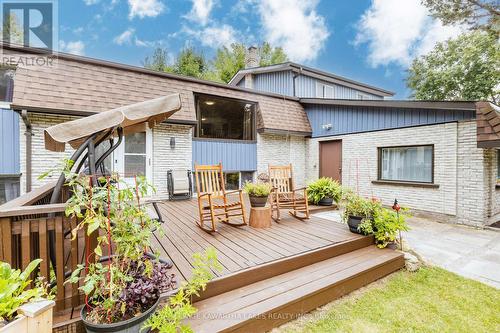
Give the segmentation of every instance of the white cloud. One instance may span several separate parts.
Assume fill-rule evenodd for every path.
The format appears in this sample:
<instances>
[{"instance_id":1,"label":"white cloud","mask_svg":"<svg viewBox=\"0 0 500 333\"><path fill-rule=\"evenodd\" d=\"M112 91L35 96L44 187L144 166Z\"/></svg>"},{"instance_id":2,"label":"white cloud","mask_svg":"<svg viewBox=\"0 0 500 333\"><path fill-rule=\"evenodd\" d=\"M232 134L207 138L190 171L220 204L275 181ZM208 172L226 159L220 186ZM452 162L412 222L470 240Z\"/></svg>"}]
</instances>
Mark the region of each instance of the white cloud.
<instances>
[{"instance_id":1,"label":"white cloud","mask_svg":"<svg viewBox=\"0 0 500 333\"><path fill-rule=\"evenodd\" d=\"M191 21L202 25L206 25L209 21L211 12L216 2L215 0L192 0L192 6L191 10L185 17Z\"/></svg>"},{"instance_id":2,"label":"white cloud","mask_svg":"<svg viewBox=\"0 0 500 333\"><path fill-rule=\"evenodd\" d=\"M159 0L128 0L130 10L129 15L130 20L136 16L140 18L149 17L155 17L162 13L165 9L165 5Z\"/></svg>"},{"instance_id":3,"label":"white cloud","mask_svg":"<svg viewBox=\"0 0 500 333\"><path fill-rule=\"evenodd\" d=\"M219 24L214 26L206 27L200 30L194 30L184 27L183 31L189 35L194 37L200 41L202 45L214 48L217 48L223 46L228 46L237 41L238 39L237 37L238 33L232 26L225 24Z\"/></svg>"},{"instance_id":4,"label":"white cloud","mask_svg":"<svg viewBox=\"0 0 500 333\"><path fill-rule=\"evenodd\" d=\"M129 28L119 35L114 38L113 41L115 44L122 45L130 45L135 34L135 29L131 28Z\"/></svg>"},{"instance_id":5,"label":"white cloud","mask_svg":"<svg viewBox=\"0 0 500 333\"><path fill-rule=\"evenodd\" d=\"M374 67L391 63L395 63L405 67L409 65L414 57L424 54L432 49L435 44L460 34L465 28L454 26L443 26L441 22L429 16L427 8L421 4L420 0L373 0L371 5L365 12L358 23L355 44L368 44L369 52L368 62Z\"/></svg>"},{"instance_id":6,"label":"white cloud","mask_svg":"<svg viewBox=\"0 0 500 333\"><path fill-rule=\"evenodd\" d=\"M84 55L85 44L81 41L74 41L66 42L60 39L59 43L59 47L60 51L77 55Z\"/></svg>"},{"instance_id":7,"label":"white cloud","mask_svg":"<svg viewBox=\"0 0 500 333\"><path fill-rule=\"evenodd\" d=\"M92 5L96 4L101 0L83 0L85 4L89 6Z\"/></svg>"},{"instance_id":8,"label":"white cloud","mask_svg":"<svg viewBox=\"0 0 500 333\"><path fill-rule=\"evenodd\" d=\"M316 12L317 0L261 0L258 6L258 10L264 31L265 39L275 46L282 46L284 50L291 59L295 61L309 61L315 59L323 48L329 34L324 18Z\"/></svg>"}]
</instances>

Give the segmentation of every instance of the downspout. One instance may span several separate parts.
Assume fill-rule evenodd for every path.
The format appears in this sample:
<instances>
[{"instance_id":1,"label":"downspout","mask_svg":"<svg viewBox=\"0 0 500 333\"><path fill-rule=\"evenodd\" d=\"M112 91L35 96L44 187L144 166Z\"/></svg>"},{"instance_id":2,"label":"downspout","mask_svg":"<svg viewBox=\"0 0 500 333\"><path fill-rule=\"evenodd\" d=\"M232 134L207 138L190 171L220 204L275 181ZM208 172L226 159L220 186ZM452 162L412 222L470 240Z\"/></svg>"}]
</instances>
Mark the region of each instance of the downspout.
<instances>
[{"instance_id":1,"label":"downspout","mask_svg":"<svg viewBox=\"0 0 500 333\"><path fill-rule=\"evenodd\" d=\"M293 74L292 84L293 88L293 97L297 97L296 94L296 78L300 75L302 74L302 67L300 67L298 72Z\"/></svg>"},{"instance_id":2,"label":"downspout","mask_svg":"<svg viewBox=\"0 0 500 333\"><path fill-rule=\"evenodd\" d=\"M23 121L26 128L25 134L26 138L26 154L25 159L26 157L26 193L30 192L32 187L32 137L33 135L32 126L28 118L28 114L27 110L21 110L21 116Z\"/></svg>"}]
</instances>

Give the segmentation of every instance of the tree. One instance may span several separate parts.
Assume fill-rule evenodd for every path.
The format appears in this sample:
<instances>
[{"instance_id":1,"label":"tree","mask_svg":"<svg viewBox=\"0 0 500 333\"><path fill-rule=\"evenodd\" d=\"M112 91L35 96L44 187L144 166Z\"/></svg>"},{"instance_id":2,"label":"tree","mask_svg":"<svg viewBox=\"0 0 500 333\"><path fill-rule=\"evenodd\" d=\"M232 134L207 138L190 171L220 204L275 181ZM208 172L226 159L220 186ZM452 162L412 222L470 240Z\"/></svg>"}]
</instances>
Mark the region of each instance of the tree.
<instances>
[{"instance_id":1,"label":"tree","mask_svg":"<svg viewBox=\"0 0 500 333\"><path fill-rule=\"evenodd\" d=\"M277 47L273 48L268 42L264 42L260 48L260 66L267 66L275 64L282 63L288 61L288 58L284 51L281 47Z\"/></svg>"},{"instance_id":2,"label":"tree","mask_svg":"<svg viewBox=\"0 0 500 333\"><path fill-rule=\"evenodd\" d=\"M23 39L24 37L23 31L19 23L16 15L10 14L5 22L4 21L1 32L2 40L4 36L9 36L11 44L16 44L21 45L25 44Z\"/></svg>"},{"instance_id":3,"label":"tree","mask_svg":"<svg viewBox=\"0 0 500 333\"><path fill-rule=\"evenodd\" d=\"M486 99L495 102L499 100L500 94L500 47L494 35L479 31L474 31L442 43L438 43L431 52L414 60L408 71L407 86L412 89L414 98L428 100L475 100Z\"/></svg>"},{"instance_id":4,"label":"tree","mask_svg":"<svg viewBox=\"0 0 500 333\"><path fill-rule=\"evenodd\" d=\"M188 76L200 78L205 76L208 69L208 65L203 54L201 52L197 52L193 47L187 47L182 49L172 64L168 64L168 53L166 49L160 48L156 48L151 57L146 57L143 63L144 67L154 70Z\"/></svg>"},{"instance_id":5,"label":"tree","mask_svg":"<svg viewBox=\"0 0 500 333\"><path fill-rule=\"evenodd\" d=\"M497 0L422 0L422 2L430 11L433 16L440 19L445 24L464 24L469 26L473 29L480 29L498 33L500 30L500 2Z\"/></svg>"}]
</instances>

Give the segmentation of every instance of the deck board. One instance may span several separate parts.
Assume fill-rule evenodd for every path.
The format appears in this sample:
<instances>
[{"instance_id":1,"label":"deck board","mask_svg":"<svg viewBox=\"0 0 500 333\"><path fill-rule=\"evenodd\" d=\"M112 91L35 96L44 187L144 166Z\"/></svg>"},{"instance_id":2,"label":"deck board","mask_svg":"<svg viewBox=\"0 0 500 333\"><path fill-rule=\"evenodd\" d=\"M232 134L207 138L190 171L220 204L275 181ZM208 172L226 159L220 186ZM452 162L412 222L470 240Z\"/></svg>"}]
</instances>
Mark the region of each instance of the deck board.
<instances>
[{"instance_id":1,"label":"deck board","mask_svg":"<svg viewBox=\"0 0 500 333\"><path fill-rule=\"evenodd\" d=\"M152 249L160 252L161 256L172 260L180 281L191 277L192 263L192 255L209 247L215 248L223 270L215 273L218 278L246 269L303 253L362 237L349 232L346 226L313 216L308 220L303 221L295 218L283 210L282 219L279 223L273 222L271 228L265 229L256 229L248 226L234 227L221 223L217 224L218 232L210 234L200 229L195 222L198 216L196 199L181 201L167 201L159 203L164 222L162 226L163 235L156 231ZM249 205L247 204L247 218L249 215Z\"/></svg>"}]
</instances>

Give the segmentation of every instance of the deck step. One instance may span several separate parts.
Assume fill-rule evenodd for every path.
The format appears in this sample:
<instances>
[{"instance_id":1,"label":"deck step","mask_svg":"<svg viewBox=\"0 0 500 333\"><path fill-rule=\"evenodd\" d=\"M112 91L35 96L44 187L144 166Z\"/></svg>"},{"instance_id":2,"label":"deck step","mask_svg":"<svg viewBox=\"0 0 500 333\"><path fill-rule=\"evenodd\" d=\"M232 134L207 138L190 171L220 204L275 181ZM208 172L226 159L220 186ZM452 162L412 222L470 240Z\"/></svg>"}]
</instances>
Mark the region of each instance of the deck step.
<instances>
[{"instance_id":1,"label":"deck step","mask_svg":"<svg viewBox=\"0 0 500 333\"><path fill-rule=\"evenodd\" d=\"M334 257L257 282L194 303L199 312L188 321L195 332L265 332L344 295L403 267L404 263L403 254L387 249L381 250L372 245L351 252Z\"/></svg>"}]
</instances>

